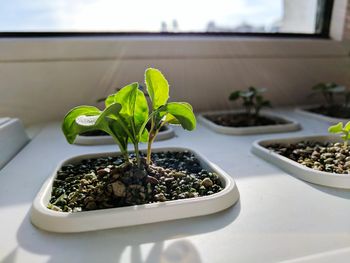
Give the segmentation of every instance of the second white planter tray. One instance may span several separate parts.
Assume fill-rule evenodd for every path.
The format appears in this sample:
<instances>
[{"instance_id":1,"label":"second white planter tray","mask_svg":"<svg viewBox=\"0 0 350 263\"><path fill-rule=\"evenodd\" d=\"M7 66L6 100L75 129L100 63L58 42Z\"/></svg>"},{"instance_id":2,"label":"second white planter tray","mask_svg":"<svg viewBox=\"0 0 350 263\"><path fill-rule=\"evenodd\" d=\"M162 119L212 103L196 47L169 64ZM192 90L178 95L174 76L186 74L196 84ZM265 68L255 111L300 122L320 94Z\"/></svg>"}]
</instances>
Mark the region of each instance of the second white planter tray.
<instances>
[{"instance_id":1,"label":"second white planter tray","mask_svg":"<svg viewBox=\"0 0 350 263\"><path fill-rule=\"evenodd\" d=\"M317 105L313 105L311 106L298 107L294 110L298 113L305 116L311 117L324 121L328 122L332 124L337 124L335 123L341 122L345 123L349 121L350 121L350 119L339 118L327 116L322 114L315 113L308 110L317 107Z\"/></svg>"},{"instance_id":2,"label":"second white planter tray","mask_svg":"<svg viewBox=\"0 0 350 263\"><path fill-rule=\"evenodd\" d=\"M287 117L272 113L266 113L264 112L260 115L268 117L272 119L281 120L287 123L284 124L269 125L250 127L227 127L219 125L213 122L204 116L213 116L221 114L232 113L241 113L241 110L229 110L227 111L223 111L205 112L198 115L198 119L202 124L215 131L219 133L235 135L245 135L258 134L275 133L296 131L300 129L300 124L294 120Z\"/></svg>"},{"instance_id":3,"label":"second white planter tray","mask_svg":"<svg viewBox=\"0 0 350 263\"><path fill-rule=\"evenodd\" d=\"M28 135L26 133L22 123L19 119L7 118L0 118L0 169L16 155L29 141Z\"/></svg>"},{"instance_id":4,"label":"second white planter tray","mask_svg":"<svg viewBox=\"0 0 350 263\"><path fill-rule=\"evenodd\" d=\"M108 135L96 136L86 136L78 135L75 140L73 144L84 145L100 145L111 144L115 144L115 142L112 137ZM174 137L175 133L172 127L168 126L166 126L164 131L159 132L155 140L156 141L166 140Z\"/></svg>"},{"instance_id":5,"label":"second white planter tray","mask_svg":"<svg viewBox=\"0 0 350 263\"><path fill-rule=\"evenodd\" d=\"M56 168L52 175L44 184L34 200L31 211L31 220L34 225L41 229L54 232L80 232L144 224L205 215L218 212L227 208L235 204L239 198L239 193L236 185L233 179L224 171L201 155L192 150L185 148L160 148L152 150L155 152L174 151L189 151L193 153L199 161L203 168L209 171L217 173L224 187L220 192L207 196L155 203L125 207L71 213L54 211L47 208L51 195L53 181L59 168L64 165L70 163L78 162L83 159L94 158L109 156L115 156L119 153L102 153L82 155L65 160Z\"/></svg>"},{"instance_id":6,"label":"second white planter tray","mask_svg":"<svg viewBox=\"0 0 350 263\"><path fill-rule=\"evenodd\" d=\"M340 138L333 136L308 136L304 137L297 137L278 139L263 140L259 140L253 143L252 150L253 153L265 160L272 163L287 172L303 180L316 184L320 185L333 187L338 188L350 189L350 174L345 174L345 175L314 170L314 169L307 167L292 160L279 154L272 151L266 148L267 145L274 144L288 144L295 143L303 141L326 142L341 142Z\"/></svg>"}]
</instances>

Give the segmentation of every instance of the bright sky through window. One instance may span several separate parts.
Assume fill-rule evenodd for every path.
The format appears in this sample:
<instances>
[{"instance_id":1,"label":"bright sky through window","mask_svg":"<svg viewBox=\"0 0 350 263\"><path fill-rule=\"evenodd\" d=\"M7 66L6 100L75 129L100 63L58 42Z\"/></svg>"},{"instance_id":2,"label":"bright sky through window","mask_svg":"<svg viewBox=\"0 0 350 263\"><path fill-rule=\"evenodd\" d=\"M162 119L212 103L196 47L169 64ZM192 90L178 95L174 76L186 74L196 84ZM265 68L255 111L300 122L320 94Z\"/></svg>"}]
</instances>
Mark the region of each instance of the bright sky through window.
<instances>
[{"instance_id":1,"label":"bright sky through window","mask_svg":"<svg viewBox=\"0 0 350 263\"><path fill-rule=\"evenodd\" d=\"M317 0L206 0L178 0L174 1L166 0L129 0L125 1L113 0L13 0L0 0L0 31L4 32L17 31L21 32L32 31L51 31L55 32L64 31L77 32L84 31L143 32L238 32L285 32L314 33Z\"/></svg>"}]
</instances>

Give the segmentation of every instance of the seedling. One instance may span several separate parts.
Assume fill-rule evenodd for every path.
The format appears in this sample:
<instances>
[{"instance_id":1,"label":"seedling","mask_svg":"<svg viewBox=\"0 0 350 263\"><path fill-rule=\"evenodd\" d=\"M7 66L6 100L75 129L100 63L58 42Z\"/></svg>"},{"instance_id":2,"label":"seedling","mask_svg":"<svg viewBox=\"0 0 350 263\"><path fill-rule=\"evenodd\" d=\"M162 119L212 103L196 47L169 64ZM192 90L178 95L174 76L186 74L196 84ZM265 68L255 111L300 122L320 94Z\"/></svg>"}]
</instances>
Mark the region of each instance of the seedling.
<instances>
[{"instance_id":1,"label":"seedling","mask_svg":"<svg viewBox=\"0 0 350 263\"><path fill-rule=\"evenodd\" d=\"M348 142L350 139L350 121L346 124L344 126L342 122L340 122L337 124L329 127L328 131L331 133L336 134L340 134L342 139L344 140L344 146L347 147L348 143Z\"/></svg>"},{"instance_id":2,"label":"seedling","mask_svg":"<svg viewBox=\"0 0 350 263\"><path fill-rule=\"evenodd\" d=\"M111 135L117 144L126 162L130 162L128 151L128 142L133 143L137 166L141 169L141 161L139 151L139 142L148 142L147 155L147 164L151 163L151 150L152 144L161 127L167 123L172 124L178 124L187 130L191 130L195 129L196 121L192 108L188 103L180 102L167 102L169 97L169 86L167 81L159 70L150 68L146 70L145 74L146 86L152 105L150 110L144 92L139 89L139 84L135 82L124 87L115 93L109 96L105 100L105 108L102 112L98 108L91 106L79 106L68 112L63 121L62 128L64 134L68 142L72 144L77 136L82 133L90 131L101 130ZM147 130L146 124L151 121L151 126L150 131Z\"/></svg>"},{"instance_id":3,"label":"seedling","mask_svg":"<svg viewBox=\"0 0 350 263\"><path fill-rule=\"evenodd\" d=\"M256 88L251 86L247 90L239 91L241 90L235 91L229 96L229 100L234 101L241 99L243 100L243 106L247 115L255 118L259 117L260 112L262 108L267 107L271 107L271 105L270 101L266 100L262 95L266 90L267 89L260 88Z\"/></svg>"},{"instance_id":4,"label":"seedling","mask_svg":"<svg viewBox=\"0 0 350 263\"><path fill-rule=\"evenodd\" d=\"M338 94L346 94L345 95L346 104L348 100L348 93L345 93L346 89L345 86L342 86L335 83L320 83L316 85L311 89L316 93L320 93L323 96L326 103L326 106L329 107L333 106L335 104L334 99L334 95Z\"/></svg>"}]
</instances>

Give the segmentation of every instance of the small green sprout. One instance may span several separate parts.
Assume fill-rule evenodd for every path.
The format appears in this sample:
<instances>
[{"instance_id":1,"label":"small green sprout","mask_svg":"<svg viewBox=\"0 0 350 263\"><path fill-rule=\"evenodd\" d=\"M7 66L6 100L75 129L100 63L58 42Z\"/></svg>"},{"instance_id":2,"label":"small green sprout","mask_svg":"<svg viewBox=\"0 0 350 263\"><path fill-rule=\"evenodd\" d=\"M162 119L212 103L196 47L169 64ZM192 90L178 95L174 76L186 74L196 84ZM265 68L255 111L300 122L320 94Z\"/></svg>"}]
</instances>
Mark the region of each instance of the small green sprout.
<instances>
[{"instance_id":1,"label":"small green sprout","mask_svg":"<svg viewBox=\"0 0 350 263\"><path fill-rule=\"evenodd\" d=\"M267 107L271 107L271 102L267 100L261 95L267 90L263 88L256 88L251 86L246 90L240 91L240 90L232 92L229 97L229 100L234 101L241 99L243 100L243 106L245 109L246 113L248 116L257 118L259 115L262 108Z\"/></svg>"},{"instance_id":2,"label":"small green sprout","mask_svg":"<svg viewBox=\"0 0 350 263\"><path fill-rule=\"evenodd\" d=\"M152 105L150 110L144 91L141 91L138 83L129 84L105 99L105 108L102 112L98 108L91 106L79 106L68 112L63 121L62 128L64 135L69 143L73 143L77 135L90 131L101 130L107 133L113 137L126 161L130 162L128 152L128 141L133 144L138 167L141 167L141 161L139 151L139 142L148 142L147 157L147 164L151 163L151 146L161 127L166 124L178 124L187 130L193 130L196 126L196 120L192 108L188 103L182 102L167 102L169 97L169 86L167 81L159 70L150 68L146 70L145 77L147 89ZM148 122L152 122L150 131L147 130L146 126Z\"/></svg>"},{"instance_id":3,"label":"small green sprout","mask_svg":"<svg viewBox=\"0 0 350 263\"><path fill-rule=\"evenodd\" d=\"M329 127L328 130L330 133L337 134L341 134L341 137L344 141L344 146L346 146L347 148L348 142L350 139L350 121L346 124L344 126L342 122L340 122L337 124Z\"/></svg>"},{"instance_id":4,"label":"small green sprout","mask_svg":"<svg viewBox=\"0 0 350 263\"><path fill-rule=\"evenodd\" d=\"M346 90L345 86L342 86L335 83L320 83L311 88L315 93L319 93L323 96L326 103L326 106L329 107L333 106L335 104L334 99L334 95L339 94L345 94L346 103L348 99L347 95L348 96L345 92Z\"/></svg>"}]
</instances>

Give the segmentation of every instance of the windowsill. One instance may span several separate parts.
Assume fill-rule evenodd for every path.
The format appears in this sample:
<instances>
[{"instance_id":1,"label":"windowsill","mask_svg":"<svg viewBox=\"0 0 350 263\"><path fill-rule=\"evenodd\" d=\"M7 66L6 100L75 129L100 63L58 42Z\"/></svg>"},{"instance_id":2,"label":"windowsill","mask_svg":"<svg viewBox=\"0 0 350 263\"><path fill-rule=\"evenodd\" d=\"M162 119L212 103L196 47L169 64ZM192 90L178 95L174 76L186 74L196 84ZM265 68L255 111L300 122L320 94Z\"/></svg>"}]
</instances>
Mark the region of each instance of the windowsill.
<instances>
[{"instance_id":1,"label":"windowsill","mask_svg":"<svg viewBox=\"0 0 350 263\"><path fill-rule=\"evenodd\" d=\"M117 36L113 37L70 37L34 38L4 38L0 39L0 62L18 62L53 61L57 60L61 61L82 60L111 60L122 59L126 60L149 59L192 59L211 58L215 59L244 58L300 58L304 57L308 58L319 57L344 57L348 56L348 47L345 43L328 39L302 38L272 38L262 37L192 36Z\"/></svg>"}]
</instances>

